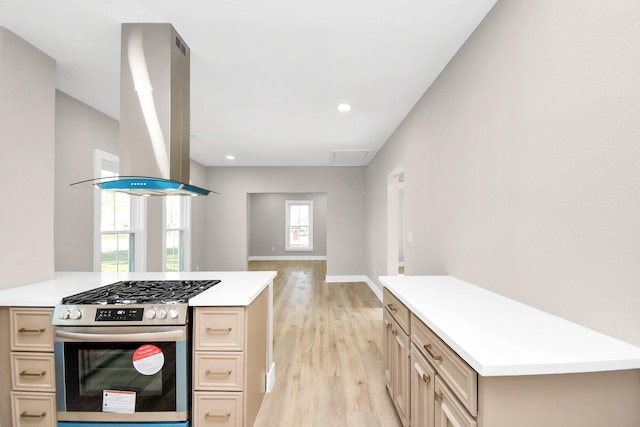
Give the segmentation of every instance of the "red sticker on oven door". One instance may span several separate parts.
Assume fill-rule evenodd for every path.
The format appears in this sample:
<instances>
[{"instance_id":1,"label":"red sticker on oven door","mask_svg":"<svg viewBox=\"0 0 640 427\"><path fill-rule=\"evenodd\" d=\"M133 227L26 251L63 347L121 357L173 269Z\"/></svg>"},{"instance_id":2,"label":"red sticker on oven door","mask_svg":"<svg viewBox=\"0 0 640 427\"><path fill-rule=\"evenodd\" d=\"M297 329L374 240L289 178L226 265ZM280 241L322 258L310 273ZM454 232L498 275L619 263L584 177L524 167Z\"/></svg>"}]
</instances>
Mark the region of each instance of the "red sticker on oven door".
<instances>
[{"instance_id":1,"label":"red sticker on oven door","mask_svg":"<svg viewBox=\"0 0 640 427\"><path fill-rule=\"evenodd\" d=\"M154 345L148 344L141 346L137 349L135 351L132 359L134 368L143 375L153 375L160 371L164 364L164 355L161 349Z\"/></svg>"}]
</instances>

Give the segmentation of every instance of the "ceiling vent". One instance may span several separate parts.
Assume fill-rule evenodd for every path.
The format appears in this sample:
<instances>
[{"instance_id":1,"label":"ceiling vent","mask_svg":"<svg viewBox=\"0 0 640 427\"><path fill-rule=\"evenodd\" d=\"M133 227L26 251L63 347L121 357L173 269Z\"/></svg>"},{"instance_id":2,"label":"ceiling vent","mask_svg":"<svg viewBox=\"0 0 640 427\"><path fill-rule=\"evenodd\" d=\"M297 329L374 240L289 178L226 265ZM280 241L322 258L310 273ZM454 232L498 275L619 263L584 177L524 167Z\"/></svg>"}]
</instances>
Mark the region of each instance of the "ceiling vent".
<instances>
[{"instance_id":1,"label":"ceiling vent","mask_svg":"<svg viewBox=\"0 0 640 427\"><path fill-rule=\"evenodd\" d=\"M329 166L366 166L373 157L376 151L372 149L346 149L344 150L334 150L330 151Z\"/></svg>"}]
</instances>

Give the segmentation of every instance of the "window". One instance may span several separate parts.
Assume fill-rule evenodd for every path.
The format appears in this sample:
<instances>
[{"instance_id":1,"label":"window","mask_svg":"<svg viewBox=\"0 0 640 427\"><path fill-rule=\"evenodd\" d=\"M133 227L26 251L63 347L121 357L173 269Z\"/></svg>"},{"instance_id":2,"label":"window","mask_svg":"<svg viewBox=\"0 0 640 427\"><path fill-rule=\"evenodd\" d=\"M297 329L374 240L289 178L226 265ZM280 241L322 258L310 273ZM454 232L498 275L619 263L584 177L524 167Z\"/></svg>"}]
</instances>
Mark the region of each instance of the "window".
<instances>
[{"instance_id":1,"label":"window","mask_svg":"<svg viewBox=\"0 0 640 427\"><path fill-rule=\"evenodd\" d=\"M164 255L164 261L165 271L171 272L175 272L188 270L189 260L189 239L190 197L182 196L168 196L164 198L165 207L164 214L165 218Z\"/></svg>"},{"instance_id":2,"label":"window","mask_svg":"<svg viewBox=\"0 0 640 427\"><path fill-rule=\"evenodd\" d=\"M285 249L288 251L313 251L313 201L295 201L285 200L286 212L285 238L286 240Z\"/></svg>"},{"instance_id":3,"label":"window","mask_svg":"<svg viewBox=\"0 0 640 427\"><path fill-rule=\"evenodd\" d=\"M143 258L144 250L143 226L144 202L141 197L133 197L124 193L102 190L96 187L95 203L96 219L95 257L94 266L95 271L113 272L144 271L144 266ZM105 152L96 149L95 162L96 175L105 178L118 176L118 158Z\"/></svg>"}]
</instances>

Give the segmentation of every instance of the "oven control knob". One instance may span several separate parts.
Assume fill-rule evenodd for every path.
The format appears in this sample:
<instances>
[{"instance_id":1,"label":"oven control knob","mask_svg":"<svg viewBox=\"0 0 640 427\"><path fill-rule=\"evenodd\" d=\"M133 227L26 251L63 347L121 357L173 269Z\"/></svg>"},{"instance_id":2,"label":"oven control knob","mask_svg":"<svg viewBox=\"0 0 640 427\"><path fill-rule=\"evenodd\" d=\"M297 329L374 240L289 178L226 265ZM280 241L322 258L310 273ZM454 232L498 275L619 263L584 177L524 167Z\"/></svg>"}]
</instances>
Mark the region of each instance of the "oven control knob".
<instances>
[{"instance_id":1,"label":"oven control knob","mask_svg":"<svg viewBox=\"0 0 640 427\"><path fill-rule=\"evenodd\" d=\"M70 310L69 314L71 319L73 320L77 320L81 318L82 316L82 311L78 309L72 309L74 310Z\"/></svg>"},{"instance_id":2,"label":"oven control knob","mask_svg":"<svg viewBox=\"0 0 640 427\"><path fill-rule=\"evenodd\" d=\"M152 309L148 309L150 310L147 310L146 317L149 319L154 319L156 316L156 311Z\"/></svg>"},{"instance_id":3,"label":"oven control knob","mask_svg":"<svg viewBox=\"0 0 640 427\"><path fill-rule=\"evenodd\" d=\"M172 309L168 311L169 318L173 319L177 319L179 316L178 310Z\"/></svg>"},{"instance_id":4,"label":"oven control knob","mask_svg":"<svg viewBox=\"0 0 640 427\"><path fill-rule=\"evenodd\" d=\"M59 319L64 320L68 320L70 317L70 312L68 309L64 309L59 312Z\"/></svg>"},{"instance_id":5,"label":"oven control knob","mask_svg":"<svg viewBox=\"0 0 640 427\"><path fill-rule=\"evenodd\" d=\"M165 319L167 316L167 311L164 309L160 309L157 314L158 318L163 319Z\"/></svg>"}]
</instances>

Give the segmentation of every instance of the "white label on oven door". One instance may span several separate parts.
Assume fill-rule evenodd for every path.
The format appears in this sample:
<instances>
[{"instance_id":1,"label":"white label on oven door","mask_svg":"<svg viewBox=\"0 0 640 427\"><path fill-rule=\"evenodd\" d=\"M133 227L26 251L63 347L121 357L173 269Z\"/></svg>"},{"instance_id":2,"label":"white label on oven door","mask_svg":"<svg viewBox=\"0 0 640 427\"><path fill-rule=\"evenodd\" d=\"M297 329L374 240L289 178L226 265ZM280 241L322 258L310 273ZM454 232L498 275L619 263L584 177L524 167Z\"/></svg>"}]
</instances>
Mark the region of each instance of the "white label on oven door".
<instances>
[{"instance_id":1,"label":"white label on oven door","mask_svg":"<svg viewBox=\"0 0 640 427\"><path fill-rule=\"evenodd\" d=\"M160 371L164 364L164 355L161 349L154 345L150 344L145 344L136 349L133 355L133 366L141 375L153 375Z\"/></svg>"},{"instance_id":2,"label":"white label on oven door","mask_svg":"<svg viewBox=\"0 0 640 427\"><path fill-rule=\"evenodd\" d=\"M112 390L103 390L103 401L102 408L103 412L124 413L135 413L136 392Z\"/></svg>"}]
</instances>

